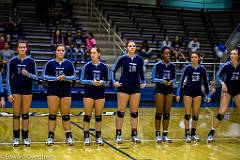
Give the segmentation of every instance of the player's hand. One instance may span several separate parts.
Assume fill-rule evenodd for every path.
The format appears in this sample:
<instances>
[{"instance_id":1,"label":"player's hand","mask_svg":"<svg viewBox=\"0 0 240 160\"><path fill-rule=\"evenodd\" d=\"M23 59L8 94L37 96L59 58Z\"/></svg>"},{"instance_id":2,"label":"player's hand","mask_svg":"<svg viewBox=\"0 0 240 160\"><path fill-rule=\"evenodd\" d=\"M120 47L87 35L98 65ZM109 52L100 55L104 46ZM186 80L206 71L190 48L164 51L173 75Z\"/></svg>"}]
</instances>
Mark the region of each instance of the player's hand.
<instances>
[{"instance_id":1,"label":"player's hand","mask_svg":"<svg viewBox=\"0 0 240 160\"><path fill-rule=\"evenodd\" d=\"M99 86L102 86L103 85L103 81L101 80L98 81Z\"/></svg>"},{"instance_id":2,"label":"player's hand","mask_svg":"<svg viewBox=\"0 0 240 160\"><path fill-rule=\"evenodd\" d=\"M163 84L166 86L168 86L168 81L164 80L163 79Z\"/></svg>"},{"instance_id":3,"label":"player's hand","mask_svg":"<svg viewBox=\"0 0 240 160\"><path fill-rule=\"evenodd\" d=\"M227 93L228 89L225 83L223 81L222 86L222 92Z\"/></svg>"},{"instance_id":4,"label":"player's hand","mask_svg":"<svg viewBox=\"0 0 240 160\"><path fill-rule=\"evenodd\" d=\"M176 101L179 102L180 100L180 96L176 96Z\"/></svg>"},{"instance_id":5,"label":"player's hand","mask_svg":"<svg viewBox=\"0 0 240 160\"><path fill-rule=\"evenodd\" d=\"M21 75L24 75L28 77L29 77L29 73L26 69L22 69L21 73L23 74Z\"/></svg>"},{"instance_id":6,"label":"player's hand","mask_svg":"<svg viewBox=\"0 0 240 160\"><path fill-rule=\"evenodd\" d=\"M211 102L211 98L207 98L207 103L210 103Z\"/></svg>"},{"instance_id":7,"label":"player's hand","mask_svg":"<svg viewBox=\"0 0 240 160\"><path fill-rule=\"evenodd\" d=\"M57 77L57 80L62 81L66 80L65 79L65 75L61 75Z\"/></svg>"},{"instance_id":8,"label":"player's hand","mask_svg":"<svg viewBox=\"0 0 240 160\"><path fill-rule=\"evenodd\" d=\"M117 88L122 86L122 83L116 82L114 83L114 87L116 87Z\"/></svg>"},{"instance_id":9,"label":"player's hand","mask_svg":"<svg viewBox=\"0 0 240 160\"><path fill-rule=\"evenodd\" d=\"M14 99L13 95L9 95L8 97L8 101L12 103L14 100Z\"/></svg>"},{"instance_id":10,"label":"player's hand","mask_svg":"<svg viewBox=\"0 0 240 160\"><path fill-rule=\"evenodd\" d=\"M92 83L94 86L100 86L99 82L97 80L93 80Z\"/></svg>"},{"instance_id":11,"label":"player's hand","mask_svg":"<svg viewBox=\"0 0 240 160\"><path fill-rule=\"evenodd\" d=\"M143 84L140 84L140 88L142 89L145 88L146 84L145 83L141 83Z\"/></svg>"}]
</instances>

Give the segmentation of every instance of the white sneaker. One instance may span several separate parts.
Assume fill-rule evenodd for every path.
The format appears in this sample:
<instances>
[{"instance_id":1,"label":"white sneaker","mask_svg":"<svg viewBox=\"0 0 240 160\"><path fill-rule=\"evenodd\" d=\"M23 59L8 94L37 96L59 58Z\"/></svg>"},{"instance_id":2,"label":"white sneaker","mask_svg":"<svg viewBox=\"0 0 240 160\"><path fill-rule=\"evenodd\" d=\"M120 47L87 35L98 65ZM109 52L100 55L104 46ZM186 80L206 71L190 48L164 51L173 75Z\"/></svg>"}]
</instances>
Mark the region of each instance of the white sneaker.
<instances>
[{"instance_id":1,"label":"white sneaker","mask_svg":"<svg viewBox=\"0 0 240 160\"><path fill-rule=\"evenodd\" d=\"M186 143L191 143L191 136L189 135L188 134L185 138Z\"/></svg>"},{"instance_id":2,"label":"white sneaker","mask_svg":"<svg viewBox=\"0 0 240 160\"><path fill-rule=\"evenodd\" d=\"M54 143L54 138L48 138L46 144L48 146L52 146Z\"/></svg>"},{"instance_id":3,"label":"white sneaker","mask_svg":"<svg viewBox=\"0 0 240 160\"><path fill-rule=\"evenodd\" d=\"M73 139L70 137L66 139L66 142L68 146L73 146Z\"/></svg>"},{"instance_id":4,"label":"white sneaker","mask_svg":"<svg viewBox=\"0 0 240 160\"><path fill-rule=\"evenodd\" d=\"M20 139L18 138L14 138L12 144L15 148L16 147L19 146L20 142Z\"/></svg>"},{"instance_id":5,"label":"white sneaker","mask_svg":"<svg viewBox=\"0 0 240 160\"><path fill-rule=\"evenodd\" d=\"M198 135L194 135L192 137L191 135L191 139L194 141L199 142L201 141Z\"/></svg>"},{"instance_id":6,"label":"white sneaker","mask_svg":"<svg viewBox=\"0 0 240 160\"><path fill-rule=\"evenodd\" d=\"M83 142L85 146L90 146L90 138L88 137L86 138L84 138L84 142Z\"/></svg>"},{"instance_id":7,"label":"white sneaker","mask_svg":"<svg viewBox=\"0 0 240 160\"><path fill-rule=\"evenodd\" d=\"M135 135L133 136L132 137L132 141L136 143L141 143L141 141L140 137L137 136L139 135Z\"/></svg>"},{"instance_id":8,"label":"white sneaker","mask_svg":"<svg viewBox=\"0 0 240 160\"><path fill-rule=\"evenodd\" d=\"M156 136L155 141L156 139L156 143L161 143L162 141L162 140L161 136Z\"/></svg>"},{"instance_id":9,"label":"white sneaker","mask_svg":"<svg viewBox=\"0 0 240 160\"><path fill-rule=\"evenodd\" d=\"M100 137L95 139L97 140L95 141L97 145L98 144L101 146L105 145L104 144L103 139Z\"/></svg>"},{"instance_id":10,"label":"white sneaker","mask_svg":"<svg viewBox=\"0 0 240 160\"><path fill-rule=\"evenodd\" d=\"M26 146L30 146L30 144L31 142L29 138L26 138L23 140L23 144Z\"/></svg>"},{"instance_id":11,"label":"white sneaker","mask_svg":"<svg viewBox=\"0 0 240 160\"><path fill-rule=\"evenodd\" d=\"M213 135L209 135L207 138L207 142L211 143L214 142L214 136Z\"/></svg>"},{"instance_id":12,"label":"white sneaker","mask_svg":"<svg viewBox=\"0 0 240 160\"><path fill-rule=\"evenodd\" d=\"M167 136L162 136L162 141L165 142L172 143L172 140Z\"/></svg>"},{"instance_id":13,"label":"white sneaker","mask_svg":"<svg viewBox=\"0 0 240 160\"><path fill-rule=\"evenodd\" d=\"M122 144L122 136L120 135L116 135L115 142L118 144Z\"/></svg>"}]
</instances>

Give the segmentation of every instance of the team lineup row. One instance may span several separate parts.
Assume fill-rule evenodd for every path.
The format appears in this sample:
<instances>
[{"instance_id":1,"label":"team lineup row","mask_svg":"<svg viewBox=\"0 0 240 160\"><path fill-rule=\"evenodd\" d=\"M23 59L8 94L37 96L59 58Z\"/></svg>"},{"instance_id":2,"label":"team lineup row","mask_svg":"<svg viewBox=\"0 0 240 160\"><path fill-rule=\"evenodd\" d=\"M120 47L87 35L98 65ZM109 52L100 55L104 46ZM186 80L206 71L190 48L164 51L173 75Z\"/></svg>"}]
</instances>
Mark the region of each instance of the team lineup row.
<instances>
[{"instance_id":1,"label":"team lineup row","mask_svg":"<svg viewBox=\"0 0 240 160\"><path fill-rule=\"evenodd\" d=\"M102 116L105 100L105 86L108 85L110 80L117 89L117 113L115 126L116 130L115 143L122 143L122 128L126 107L129 102L131 119L131 133L132 141L137 143L142 142L137 132L138 124L138 110L140 99L140 89L145 87L146 83L143 70L144 66L143 59L136 54L136 46L134 41L128 41L126 45L127 49L126 53L118 58L111 69L110 75L106 65L100 61L100 50L96 48L91 49L91 61L85 64L81 70L80 82L84 85L84 96L83 100L84 106L84 116L83 120L84 136L84 145L90 145L90 141L89 131L93 108L95 108L95 119L96 143L100 145L104 144L101 134ZM22 116L22 137L24 145L30 146L30 140L28 136L29 128L29 111L32 100L32 80L38 80L36 69L36 65L33 59L27 56L26 52L28 48L27 42L23 40L19 40L17 44L17 51L18 55L10 60L8 64L6 76L8 100L12 102L13 110L13 146L18 146L20 143L20 116ZM47 93L47 98L49 111L48 124L48 137L46 145L54 145L54 133L56 126L56 119L58 110L60 110L64 129L66 133L66 143L73 146L73 140L69 113L71 106L71 81L76 79L75 69L71 61L64 59L65 53L65 48L63 44L58 44L55 50L56 58L47 62L43 70L43 79L48 82ZM210 103L209 85L206 70L203 65L200 65L200 54L196 52L191 54L191 63L184 68L178 86L176 97L176 101L180 101L180 96L183 95L183 99L185 112L184 118L185 130L185 139L188 144L192 141L201 141L196 131L202 98L202 91L201 86L204 85L206 97ZM162 59L152 67L152 83L156 83L155 92L156 115L155 116L156 142L159 143L163 141L171 143L172 141L168 136L168 127L173 98L173 83L175 83L175 65L170 62L170 48L162 48ZM216 76L222 86L222 90L219 110L207 138L207 142L213 142L215 129L223 118L232 97L236 105L240 110L240 77L239 48L234 48L230 53L230 60L221 66ZM115 74L121 67L121 75L118 81ZM192 115L192 129L189 128L189 121ZM162 135L161 134L161 125L163 126Z\"/></svg>"}]
</instances>

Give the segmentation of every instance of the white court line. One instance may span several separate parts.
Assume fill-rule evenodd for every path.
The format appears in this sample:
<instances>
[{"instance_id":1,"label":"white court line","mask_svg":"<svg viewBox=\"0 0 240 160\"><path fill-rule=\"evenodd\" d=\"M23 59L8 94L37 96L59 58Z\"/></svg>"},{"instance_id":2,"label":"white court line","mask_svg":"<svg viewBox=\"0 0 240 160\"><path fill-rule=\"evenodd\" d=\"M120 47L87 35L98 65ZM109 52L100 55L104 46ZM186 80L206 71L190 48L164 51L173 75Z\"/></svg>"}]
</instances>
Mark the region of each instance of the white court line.
<instances>
[{"instance_id":1,"label":"white court line","mask_svg":"<svg viewBox=\"0 0 240 160\"><path fill-rule=\"evenodd\" d=\"M238 137L218 137L220 138L215 138L215 140L226 140L233 139L239 141L240 141L240 138ZM145 142L155 142L155 139L143 139L140 141ZM172 139L173 143L175 142L173 141L185 141L185 138L174 138L176 139ZM37 142L37 141L35 142L31 142L31 144L46 144L46 141L41 141ZM13 143L7 142L4 142L0 143L0 145L10 145ZM56 142L53 143L55 144L66 144L66 142L60 141ZM123 142L132 142L132 140L130 139L127 139L123 140ZM108 142L114 142L115 144L115 141L113 140L103 139ZM76 143L83 143L83 141L74 141L74 145ZM200 139L203 141L197 143L205 142L207 140L205 139ZM91 143L95 143L94 139L93 141L92 139Z\"/></svg>"}]
</instances>

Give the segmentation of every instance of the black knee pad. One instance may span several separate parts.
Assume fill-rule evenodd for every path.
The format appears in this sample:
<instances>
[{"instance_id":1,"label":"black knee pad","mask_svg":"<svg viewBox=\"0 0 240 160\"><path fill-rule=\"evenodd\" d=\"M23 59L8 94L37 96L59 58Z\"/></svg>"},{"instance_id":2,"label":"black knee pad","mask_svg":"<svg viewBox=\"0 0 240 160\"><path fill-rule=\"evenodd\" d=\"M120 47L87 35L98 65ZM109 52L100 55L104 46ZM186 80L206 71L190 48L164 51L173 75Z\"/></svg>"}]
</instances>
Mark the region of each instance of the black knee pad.
<instances>
[{"instance_id":1,"label":"black knee pad","mask_svg":"<svg viewBox=\"0 0 240 160\"><path fill-rule=\"evenodd\" d=\"M26 113L22 114L22 119L26 120L29 119L29 113Z\"/></svg>"},{"instance_id":2,"label":"black knee pad","mask_svg":"<svg viewBox=\"0 0 240 160\"><path fill-rule=\"evenodd\" d=\"M124 118L125 112L117 111L117 116L120 118Z\"/></svg>"},{"instance_id":3,"label":"black knee pad","mask_svg":"<svg viewBox=\"0 0 240 160\"><path fill-rule=\"evenodd\" d=\"M57 115L50 115L50 113L48 119L52 121L55 121L57 117Z\"/></svg>"},{"instance_id":4,"label":"black knee pad","mask_svg":"<svg viewBox=\"0 0 240 160\"><path fill-rule=\"evenodd\" d=\"M20 119L20 116L18 115L13 115L13 118L16 119Z\"/></svg>"},{"instance_id":5,"label":"black knee pad","mask_svg":"<svg viewBox=\"0 0 240 160\"><path fill-rule=\"evenodd\" d=\"M216 117L220 122L224 117L224 115L223 115L219 113L218 113Z\"/></svg>"},{"instance_id":6,"label":"black knee pad","mask_svg":"<svg viewBox=\"0 0 240 160\"><path fill-rule=\"evenodd\" d=\"M90 122L91 118L92 117L88 115L84 115L84 122Z\"/></svg>"},{"instance_id":7,"label":"black knee pad","mask_svg":"<svg viewBox=\"0 0 240 160\"><path fill-rule=\"evenodd\" d=\"M190 120L190 115L185 114L187 115L185 115L185 120Z\"/></svg>"},{"instance_id":8,"label":"black knee pad","mask_svg":"<svg viewBox=\"0 0 240 160\"><path fill-rule=\"evenodd\" d=\"M194 121L198 121L199 116L192 116L192 118Z\"/></svg>"},{"instance_id":9,"label":"black knee pad","mask_svg":"<svg viewBox=\"0 0 240 160\"><path fill-rule=\"evenodd\" d=\"M162 116L162 113L156 113L155 118L157 120L161 120Z\"/></svg>"},{"instance_id":10,"label":"black knee pad","mask_svg":"<svg viewBox=\"0 0 240 160\"><path fill-rule=\"evenodd\" d=\"M70 119L70 115L64 115L63 117L62 115L62 120L65 121L69 121Z\"/></svg>"},{"instance_id":11,"label":"black knee pad","mask_svg":"<svg viewBox=\"0 0 240 160\"><path fill-rule=\"evenodd\" d=\"M163 114L163 119L165 120L169 120L170 118L170 114Z\"/></svg>"},{"instance_id":12,"label":"black knee pad","mask_svg":"<svg viewBox=\"0 0 240 160\"><path fill-rule=\"evenodd\" d=\"M137 118L138 116L138 112L131 112L131 117L133 118Z\"/></svg>"},{"instance_id":13,"label":"black knee pad","mask_svg":"<svg viewBox=\"0 0 240 160\"><path fill-rule=\"evenodd\" d=\"M95 115L95 121L97 122L101 122L102 120L102 115Z\"/></svg>"}]
</instances>

